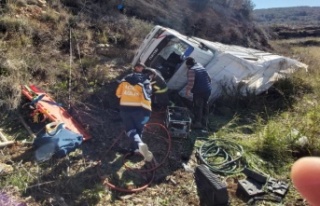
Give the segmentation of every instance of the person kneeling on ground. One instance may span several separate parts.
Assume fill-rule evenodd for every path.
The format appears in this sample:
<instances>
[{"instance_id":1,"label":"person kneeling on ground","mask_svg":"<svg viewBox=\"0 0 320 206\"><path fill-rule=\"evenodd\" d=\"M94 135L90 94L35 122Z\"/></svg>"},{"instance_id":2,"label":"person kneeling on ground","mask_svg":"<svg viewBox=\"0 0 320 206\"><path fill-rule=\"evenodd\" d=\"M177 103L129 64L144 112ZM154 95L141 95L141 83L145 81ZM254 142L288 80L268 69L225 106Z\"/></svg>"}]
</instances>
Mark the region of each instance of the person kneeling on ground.
<instances>
[{"instance_id":1,"label":"person kneeling on ground","mask_svg":"<svg viewBox=\"0 0 320 206\"><path fill-rule=\"evenodd\" d=\"M151 114L151 96L152 90L149 78L148 76L142 73L142 72L145 67L143 63L137 63L134 67L134 72L124 77L121 81L116 90L116 95L120 100L120 115L125 127L126 135L131 139L132 143L132 149L136 152L140 152L144 159L149 162L153 159L153 154L149 150L147 145L143 142L141 138L144 125L148 122Z\"/></svg>"}]
</instances>

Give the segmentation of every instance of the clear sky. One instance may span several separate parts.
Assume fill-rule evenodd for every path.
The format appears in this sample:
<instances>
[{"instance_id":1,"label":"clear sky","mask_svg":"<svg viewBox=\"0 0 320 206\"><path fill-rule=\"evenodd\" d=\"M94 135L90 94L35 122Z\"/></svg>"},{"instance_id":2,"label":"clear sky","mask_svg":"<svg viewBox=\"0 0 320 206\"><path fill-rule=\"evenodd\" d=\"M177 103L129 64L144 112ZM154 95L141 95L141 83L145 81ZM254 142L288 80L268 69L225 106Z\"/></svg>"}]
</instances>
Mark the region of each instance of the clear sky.
<instances>
[{"instance_id":1,"label":"clear sky","mask_svg":"<svg viewBox=\"0 0 320 206\"><path fill-rule=\"evenodd\" d=\"M306 6L320 6L320 0L251 0L256 6L253 8L256 9L270 8L287 7Z\"/></svg>"}]
</instances>

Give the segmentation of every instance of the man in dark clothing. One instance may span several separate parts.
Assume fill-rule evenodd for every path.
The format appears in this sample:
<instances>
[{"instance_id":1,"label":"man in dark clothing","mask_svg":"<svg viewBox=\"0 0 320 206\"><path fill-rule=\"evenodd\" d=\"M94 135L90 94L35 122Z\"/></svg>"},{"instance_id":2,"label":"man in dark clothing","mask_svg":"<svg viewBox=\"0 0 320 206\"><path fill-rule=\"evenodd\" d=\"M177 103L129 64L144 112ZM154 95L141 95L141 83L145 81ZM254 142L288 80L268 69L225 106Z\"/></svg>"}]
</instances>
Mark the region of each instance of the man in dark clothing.
<instances>
[{"instance_id":1,"label":"man in dark clothing","mask_svg":"<svg viewBox=\"0 0 320 206\"><path fill-rule=\"evenodd\" d=\"M166 82L159 71L151 68L147 68L143 70L143 73L145 73L152 79L151 83L152 87L152 104L153 108L158 109L166 109L169 104L169 100L167 83Z\"/></svg>"},{"instance_id":2,"label":"man in dark clothing","mask_svg":"<svg viewBox=\"0 0 320 206\"><path fill-rule=\"evenodd\" d=\"M204 67L199 63L198 63L191 57L186 57L186 65L188 69L187 75L188 79L186 90L186 96L190 96L190 92L193 93L193 115L194 113L193 127L199 129L207 126L208 113L209 113L208 101L211 94L211 79Z\"/></svg>"},{"instance_id":3,"label":"man in dark clothing","mask_svg":"<svg viewBox=\"0 0 320 206\"><path fill-rule=\"evenodd\" d=\"M144 125L148 122L151 114L151 96L152 90L150 81L148 76L142 73L142 71L145 67L143 64L139 63L134 66L134 72L126 76L120 83L116 91L116 95L120 100L120 115L124 124L127 136L133 141L132 148L135 152L140 152L143 156L146 161L151 161L153 158L153 154L149 151L148 147L142 140L142 133Z\"/></svg>"}]
</instances>

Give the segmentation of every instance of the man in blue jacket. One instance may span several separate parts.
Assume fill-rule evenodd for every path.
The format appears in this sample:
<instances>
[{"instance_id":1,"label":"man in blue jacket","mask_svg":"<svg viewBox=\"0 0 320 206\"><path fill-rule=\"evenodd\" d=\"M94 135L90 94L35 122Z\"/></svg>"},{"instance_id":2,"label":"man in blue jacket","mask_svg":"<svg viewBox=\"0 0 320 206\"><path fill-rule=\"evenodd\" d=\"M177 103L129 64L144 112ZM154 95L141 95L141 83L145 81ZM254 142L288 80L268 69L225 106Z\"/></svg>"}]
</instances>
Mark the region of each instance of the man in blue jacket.
<instances>
[{"instance_id":1,"label":"man in blue jacket","mask_svg":"<svg viewBox=\"0 0 320 206\"><path fill-rule=\"evenodd\" d=\"M193 128L200 129L207 126L207 120L209 111L208 102L209 98L211 94L211 79L206 70L201 64L196 62L194 58L190 57L186 57L186 65L188 69L187 76L188 78L186 90L186 96L190 96L191 92L193 95L193 112L194 116L193 123Z\"/></svg>"},{"instance_id":2,"label":"man in blue jacket","mask_svg":"<svg viewBox=\"0 0 320 206\"><path fill-rule=\"evenodd\" d=\"M124 124L127 136L131 139L133 151L140 152L146 161L150 162L153 158L153 154L149 151L148 147L142 140L142 135L143 129L145 125L148 121L150 117L151 113L151 99L152 89L151 85L150 80L147 75L146 75L141 72L145 69L145 65L141 63L137 63L134 68L134 72L128 75L123 79L121 81L117 88L116 92L116 96L120 99L120 115Z\"/></svg>"}]
</instances>

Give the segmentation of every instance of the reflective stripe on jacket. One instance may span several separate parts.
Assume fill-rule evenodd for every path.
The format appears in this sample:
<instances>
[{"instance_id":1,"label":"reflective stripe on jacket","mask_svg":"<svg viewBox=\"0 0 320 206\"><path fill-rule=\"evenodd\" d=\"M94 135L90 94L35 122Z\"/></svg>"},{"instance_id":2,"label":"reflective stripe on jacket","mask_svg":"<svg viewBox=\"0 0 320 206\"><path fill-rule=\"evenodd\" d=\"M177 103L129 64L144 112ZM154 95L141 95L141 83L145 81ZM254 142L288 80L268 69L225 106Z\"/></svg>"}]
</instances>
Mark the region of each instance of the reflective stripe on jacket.
<instances>
[{"instance_id":1,"label":"reflective stripe on jacket","mask_svg":"<svg viewBox=\"0 0 320 206\"><path fill-rule=\"evenodd\" d=\"M120 104L121 106L134 107L142 107L146 109L151 111L151 97L150 99L151 93L151 85L149 80L145 80L134 85L130 84L128 81L124 80L121 81L116 91L116 96L121 99L120 100Z\"/></svg>"}]
</instances>

